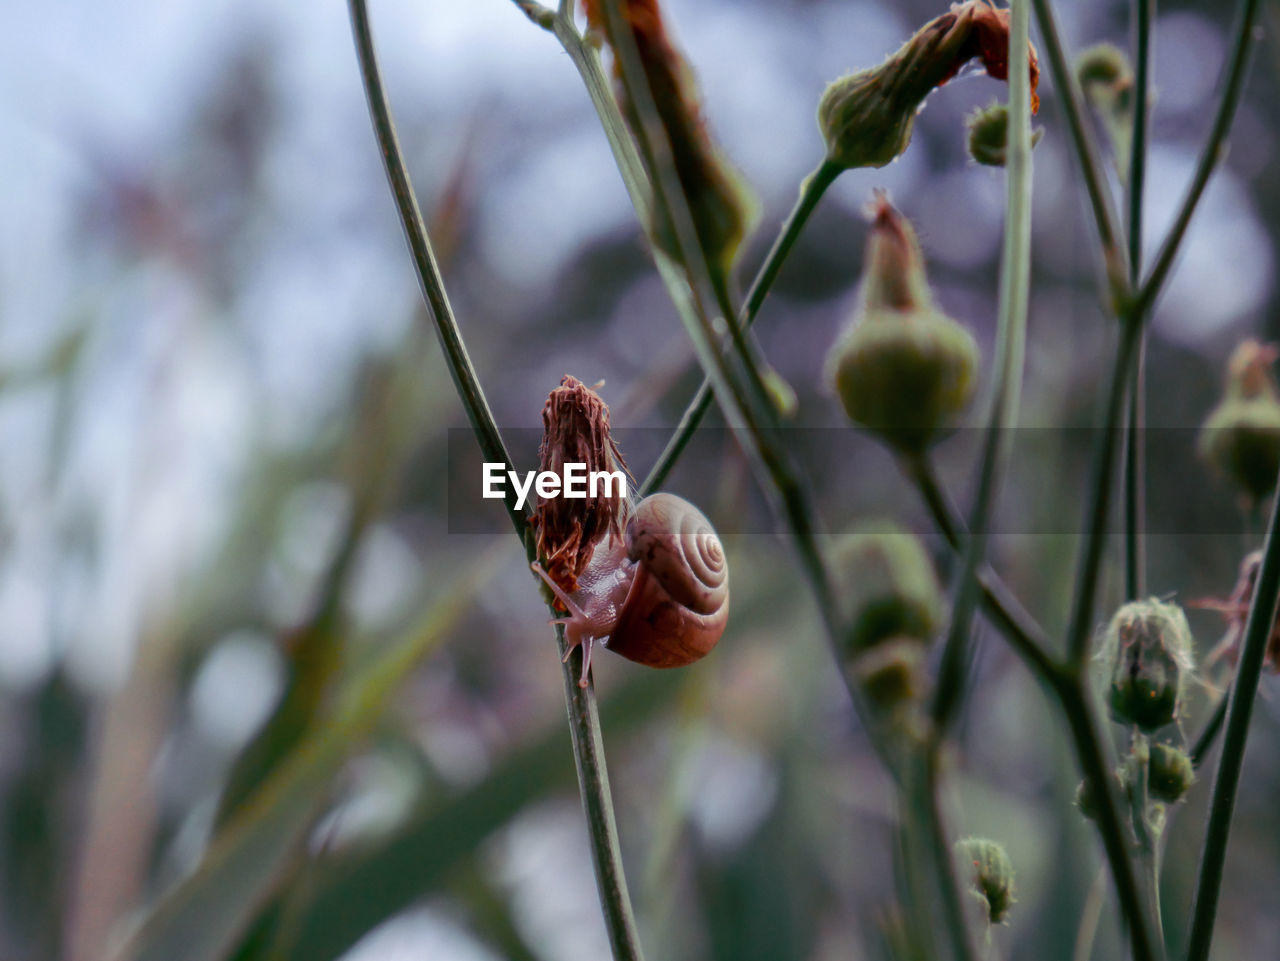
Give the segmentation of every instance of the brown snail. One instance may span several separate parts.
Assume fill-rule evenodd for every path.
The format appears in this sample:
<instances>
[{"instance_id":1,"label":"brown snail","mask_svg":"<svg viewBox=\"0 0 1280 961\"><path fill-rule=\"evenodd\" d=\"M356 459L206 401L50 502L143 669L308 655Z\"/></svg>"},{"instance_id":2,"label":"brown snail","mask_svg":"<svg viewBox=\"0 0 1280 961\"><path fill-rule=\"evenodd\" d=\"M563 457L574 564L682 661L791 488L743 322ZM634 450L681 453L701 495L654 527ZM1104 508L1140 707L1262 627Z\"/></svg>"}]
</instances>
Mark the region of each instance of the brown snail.
<instances>
[{"instance_id":1,"label":"brown snail","mask_svg":"<svg viewBox=\"0 0 1280 961\"><path fill-rule=\"evenodd\" d=\"M621 538L611 534L597 545L573 591L565 592L536 561L532 569L545 581L569 615L552 621L565 627L569 651L581 644L585 650L579 686L586 686L593 648L596 643L633 661L661 669L689 664L706 655L721 637L728 617L728 570L722 544L705 515L689 502L673 494L659 493L645 498L632 510Z\"/></svg>"}]
</instances>

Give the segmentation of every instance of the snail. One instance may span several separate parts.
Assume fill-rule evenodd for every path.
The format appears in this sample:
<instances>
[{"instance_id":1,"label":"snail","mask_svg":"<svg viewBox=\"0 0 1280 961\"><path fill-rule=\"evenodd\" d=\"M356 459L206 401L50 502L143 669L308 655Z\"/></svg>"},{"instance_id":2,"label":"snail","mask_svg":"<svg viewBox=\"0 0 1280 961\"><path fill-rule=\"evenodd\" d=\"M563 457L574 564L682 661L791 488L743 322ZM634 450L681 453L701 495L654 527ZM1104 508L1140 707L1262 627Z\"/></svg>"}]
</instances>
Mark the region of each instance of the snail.
<instances>
[{"instance_id":1,"label":"snail","mask_svg":"<svg viewBox=\"0 0 1280 961\"><path fill-rule=\"evenodd\" d=\"M721 637L728 617L728 571L721 542L705 515L689 502L673 494L660 493L647 496L632 510L622 538L611 534L598 544L572 592L563 591L536 561L531 565L569 614L550 623L564 625L570 654L579 644L585 649L579 685L585 688L595 643L633 661L657 668L684 666L705 656Z\"/></svg>"}]
</instances>

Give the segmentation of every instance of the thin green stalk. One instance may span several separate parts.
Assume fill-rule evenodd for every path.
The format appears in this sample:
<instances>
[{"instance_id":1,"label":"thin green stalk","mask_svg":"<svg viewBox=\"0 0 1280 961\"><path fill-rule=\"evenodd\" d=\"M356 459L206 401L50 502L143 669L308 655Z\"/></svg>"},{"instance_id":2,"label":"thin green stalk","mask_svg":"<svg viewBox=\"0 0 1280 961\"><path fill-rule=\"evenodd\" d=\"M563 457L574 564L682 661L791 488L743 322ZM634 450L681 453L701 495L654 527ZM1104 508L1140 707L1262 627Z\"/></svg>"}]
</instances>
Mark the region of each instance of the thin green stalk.
<instances>
[{"instance_id":1,"label":"thin green stalk","mask_svg":"<svg viewBox=\"0 0 1280 961\"><path fill-rule=\"evenodd\" d=\"M406 168L380 74L364 0L349 0L353 34L374 130L423 293L431 311L450 371L485 459L514 468L465 347L442 281ZM564 663L563 672L572 741L605 922L617 961L643 961L636 926L625 882L604 757L594 688L578 686L581 651ZM516 508L513 493L505 498L509 516L530 560L536 555L524 512ZM562 627L555 632L562 657L568 651Z\"/></svg>"},{"instance_id":2,"label":"thin green stalk","mask_svg":"<svg viewBox=\"0 0 1280 961\"><path fill-rule=\"evenodd\" d=\"M802 184L799 197L752 283L738 320L740 327L749 328L754 321L782 266L819 201L841 172L841 168L824 161ZM688 444L709 408L713 398L710 378L705 378L687 407L666 446L640 488L639 496L645 496L661 486Z\"/></svg>"},{"instance_id":3,"label":"thin green stalk","mask_svg":"<svg viewBox=\"0 0 1280 961\"><path fill-rule=\"evenodd\" d=\"M1227 711L1223 747L1212 789L1209 818L1201 858L1186 961L1208 961L1225 862L1227 845L1243 763L1251 716L1269 640L1275 623L1277 603L1280 593L1280 495L1279 488L1272 507L1262 560L1245 628L1244 639Z\"/></svg>"},{"instance_id":4,"label":"thin green stalk","mask_svg":"<svg viewBox=\"0 0 1280 961\"><path fill-rule=\"evenodd\" d=\"M1127 292L1125 258L1120 243L1119 221L1105 178L1099 152L1090 129L1084 120L1081 92L1064 50L1051 0L1032 0L1041 35L1041 43L1045 52L1086 186L1103 251L1104 265L1113 296Z\"/></svg>"},{"instance_id":5,"label":"thin green stalk","mask_svg":"<svg viewBox=\"0 0 1280 961\"><path fill-rule=\"evenodd\" d=\"M949 631L943 653L933 711L938 738L942 735L960 699L965 678L972 617L981 596L977 573L985 559L991 510L1017 422L1023 372L1031 267L1031 141L1029 72L1023 68L1009 71L1009 111L1006 224L1001 269L996 354L996 374L990 417L984 440L978 487L973 504ZM1010 50L1026 50L1029 43L1029 14L1024 0L1014 0L1011 9Z\"/></svg>"},{"instance_id":6,"label":"thin green stalk","mask_svg":"<svg viewBox=\"0 0 1280 961\"><path fill-rule=\"evenodd\" d=\"M1149 816L1151 810L1149 793L1150 761L1150 743L1144 734L1135 734L1133 747L1135 768L1128 787L1130 803L1130 819L1137 844L1142 871L1139 875L1139 881L1148 916L1152 919L1156 941L1155 946L1160 960L1166 957L1159 897L1159 836L1153 829Z\"/></svg>"},{"instance_id":7,"label":"thin green stalk","mask_svg":"<svg viewBox=\"0 0 1280 961\"><path fill-rule=\"evenodd\" d=\"M1140 318L1128 317L1122 323L1121 334L1112 372L1104 421L1094 452L1094 466L1085 521L1085 542L1080 554L1068 635L1068 659L1077 668L1082 667L1087 659L1102 557L1110 508L1114 466L1122 433L1120 429L1129 371L1142 327Z\"/></svg>"},{"instance_id":8,"label":"thin green stalk","mask_svg":"<svg viewBox=\"0 0 1280 961\"><path fill-rule=\"evenodd\" d=\"M982 599L985 613L991 622L1006 638L1014 652L1025 662L1035 677L1051 688L1056 682L1058 670L1047 654L1049 641L1045 632L1035 620L1021 605L1012 592L989 565L984 564L977 573L977 579L982 588ZM914 481L937 527L953 550L959 551L967 534L962 518L938 479L931 460L926 454L903 463L903 469Z\"/></svg>"},{"instance_id":9,"label":"thin green stalk","mask_svg":"<svg viewBox=\"0 0 1280 961\"><path fill-rule=\"evenodd\" d=\"M1145 558L1144 547L1145 513L1145 371L1146 339L1144 331L1137 347L1128 403L1127 431L1124 475L1125 493L1125 579L1127 599L1133 600L1145 595ZM1130 288L1136 288L1140 281L1142 264L1143 212L1148 128L1151 32L1156 0L1134 0L1135 66L1134 111L1129 175L1127 179L1128 201L1128 251Z\"/></svg>"},{"instance_id":10,"label":"thin green stalk","mask_svg":"<svg viewBox=\"0 0 1280 961\"><path fill-rule=\"evenodd\" d=\"M1229 704L1229 697L1224 694L1220 699L1210 718L1194 743L1190 753L1191 760L1194 768L1199 769L1205 760L1223 726Z\"/></svg>"},{"instance_id":11,"label":"thin green stalk","mask_svg":"<svg viewBox=\"0 0 1280 961\"><path fill-rule=\"evenodd\" d=\"M1173 224L1161 245L1147 279L1137 293L1134 308L1135 313L1143 313L1151 307L1160 293L1196 208L1213 173L1226 151L1226 142L1241 96L1254 41L1254 29L1261 0L1243 0L1238 17L1222 96L1216 111L1210 134L1202 151L1190 185Z\"/></svg>"},{"instance_id":12,"label":"thin green stalk","mask_svg":"<svg viewBox=\"0 0 1280 961\"><path fill-rule=\"evenodd\" d=\"M418 203L409 179L376 57L364 0L348 0L359 66L376 138L422 292L430 310L455 386L486 461L504 463L507 469L514 468L465 346L439 271ZM527 520L525 513L516 508L516 495L509 491L504 500L510 519L522 540L526 540Z\"/></svg>"},{"instance_id":13,"label":"thin green stalk","mask_svg":"<svg viewBox=\"0 0 1280 961\"><path fill-rule=\"evenodd\" d=\"M922 783L915 788L919 795L920 815L928 834L928 842L932 849L938 883L942 896L944 919L956 959L960 961L975 961L977 956L964 909L963 891L957 875L952 842L947 831L941 800L941 752L936 747L926 751L921 761L924 769Z\"/></svg>"},{"instance_id":14,"label":"thin green stalk","mask_svg":"<svg viewBox=\"0 0 1280 961\"><path fill-rule=\"evenodd\" d=\"M1129 852L1131 840L1129 832L1120 819L1116 789L1094 713L1091 708L1082 673L1059 671L1056 693L1068 725L1083 777L1094 788L1097 810L1095 822L1103 843L1123 917L1128 924L1133 961L1155 961L1154 939L1140 892L1141 888Z\"/></svg>"}]
</instances>

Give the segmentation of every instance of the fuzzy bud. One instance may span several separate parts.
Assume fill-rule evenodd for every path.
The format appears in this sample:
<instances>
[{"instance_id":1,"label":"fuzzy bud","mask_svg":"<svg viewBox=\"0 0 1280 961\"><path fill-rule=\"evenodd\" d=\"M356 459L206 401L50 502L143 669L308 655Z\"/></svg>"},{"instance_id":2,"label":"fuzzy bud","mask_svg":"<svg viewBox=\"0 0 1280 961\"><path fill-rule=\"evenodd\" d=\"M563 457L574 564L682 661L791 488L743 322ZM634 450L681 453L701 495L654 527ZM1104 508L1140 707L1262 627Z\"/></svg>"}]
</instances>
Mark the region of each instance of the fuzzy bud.
<instances>
[{"instance_id":1,"label":"fuzzy bud","mask_svg":"<svg viewBox=\"0 0 1280 961\"><path fill-rule=\"evenodd\" d=\"M1007 104L992 103L988 107L977 109L966 118L967 146L970 157L978 163L989 166L1005 166L1007 159L1008 121L1009 117ZM1031 134L1031 147L1037 145L1043 134L1043 129L1037 128Z\"/></svg>"},{"instance_id":2,"label":"fuzzy bud","mask_svg":"<svg viewBox=\"0 0 1280 961\"><path fill-rule=\"evenodd\" d=\"M967 0L921 27L902 47L879 66L844 76L828 86L819 103L818 123L827 147L827 161L841 169L884 166L907 150L916 116L929 92L951 79L969 60L979 59L991 77L1007 80L1009 56L1009 11L997 9L985 0ZM1028 50L1033 112L1038 109L1038 64L1034 48Z\"/></svg>"},{"instance_id":3,"label":"fuzzy bud","mask_svg":"<svg viewBox=\"0 0 1280 961\"><path fill-rule=\"evenodd\" d=\"M957 852L969 866L971 890L985 903L987 919L994 924L1003 922L1015 900L1013 895L1014 871L1004 847L999 842L987 839L969 838L957 842Z\"/></svg>"},{"instance_id":4,"label":"fuzzy bud","mask_svg":"<svg viewBox=\"0 0 1280 961\"><path fill-rule=\"evenodd\" d=\"M1134 76L1126 54L1113 44L1103 43L1082 51L1076 61L1076 75L1084 95L1104 127L1111 142L1117 169L1127 176L1131 147L1133 123Z\"/></svg>"},{"instance_id":5,"label":"fuzzy bud","mask_svg":"<svg viewBox=\"0 0 1280 961\"><path fill-rule=\"evenodd\" d=\"M1148 733L1173 722L1179 715L1186 678L1193 669L1192 637L1185 614L1178 605L1151 598L1125 604L1114 616L1107 629L1099 655L1108 677L1107 699L1112 718L1119 723L1132 724Z\"/></svg>"},{"instance_id":6,"label":"fuzzy bud","mask_svg":"<svg viewBox=\"0 0 1280 961\"><path fill-rule=\"evenodd\" d=\"M879 434L889 445L904 451L923 450L957 419L973 395L979 358L977 343L968 331L934 307L919 245L910 223L879 193L872 204L873 225L866 249L859 305L853 318L827 354L824 374L851 420Z\"/></svg>"},{"instance_id":7,"label":"fuzzy bud","mask_svg":"<svg viewBox=\"0 0 1280 961\"><path fill-rule=\"evenodd\" d=\"M1270 367L1280 354L1275 345L1264 345L1251 339L1240 344L1232 354L1228 364L1225 397L1204 422L1199 439L1199 451L1203 459L1230 479L1252 503L1256 503L1274 489L1280 466L1280 394Z\"/></svg>"},{"instance_id":8,"label":"fuzzy bud","mask_svg":"<svg viewBox=\"0 0 1280 961\"><path fill-rule=\"evenodd\" d=\"M1157 743L1150 746L1148 774L1148 788L1150 796L1164 802L1175 803L1182 799L1196 780L1192 761L1189 755L1181 749L1167 744Z\"/></svg>"}]
</instances>

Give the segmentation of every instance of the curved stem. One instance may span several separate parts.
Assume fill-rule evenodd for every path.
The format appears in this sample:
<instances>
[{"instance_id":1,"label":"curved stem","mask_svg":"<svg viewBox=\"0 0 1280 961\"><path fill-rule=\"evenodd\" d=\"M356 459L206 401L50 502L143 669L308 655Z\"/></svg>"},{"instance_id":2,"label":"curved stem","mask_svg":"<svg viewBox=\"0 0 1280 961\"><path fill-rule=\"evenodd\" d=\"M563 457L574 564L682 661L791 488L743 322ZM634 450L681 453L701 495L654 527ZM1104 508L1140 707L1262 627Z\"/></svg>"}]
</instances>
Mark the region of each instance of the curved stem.
<instances>
[{"instance_id":1,"label":"curved stem","mask_svg":"<svg viewBox=\"0 0 1280 961\"><path fill-rule=\"evenodd\" d=\"M749 328L754 321L783 264L820 199L841 172L840 168L825 161L804 182L796 205L788 217L751 286L737 321L742 328ZM683 452L713 401L711 381L708 376L703 382L687 407L669 441L639 489L638 496L643 497L660 487Z\"/></svg>"},{"instance_id":2,"label":"curved stem","mask_svg":"<svg viewBox=\"0 0 1280 961\"><path fill-rule=\"evenodd\" d=\"M364 0L348 0L359 66L376 138L424 299L429 307L452 378L485 459L504 463L509 470L514 468L465 346L439 271L417 200L410 182L379 70ZM510 491L504 500L510 518L520 538L528 543L526 514L516 507L516 495Z\"/></svg>"},{"instance_id":3,"label":"curved stem","mask_svg":"<svg viewBox=\"0 0 1280 961\"><path fill-rule=\"evenodd\" d=\"M1251 55L1254 29L1260 4L1259 0L1243 0L1237 22L1223 91L1207 141L1202 151L1190 185L1173 223L1161 246L1146 280L1136 295L1135 311L1144 312L1152 305L1162 289L1194 212L1215 169L1225 154L1227 137L1242 95L1244 81Z\"/></svg>"},{"instance_id":4,"label":"curved stem","mask_svg":"<svg viewBox=\"0 0 1280 961\"><path fill-rule=\"evenodd\" d=\"M1222 752L1213 784L1209 817L1201 858L1186 961L1207 961L1211 942L1225 863L1227 845L1243 763L1251 716L1269 640L1275 623L1277 602L1280 594L1280 494L1278 490L1269 522L1262 562L1248 616L1236 677L1231 690Z\"/></svg>"},{"instance_id":5,"label":"curved stem","mask_svg":"<svg viewBox=\"0 0 1280 961\"><path fill-rule=\"evenodd\" d=\"M1120 243L1119 222L1103 171L1099 153L1088 125L1084 122L1079 86L1069 65L1059 33L1051 0L1032 0L1043 45L1083 176L1103 250L1104 264L1113 295L1127 291L1125 259Z\"/></svg>"},{"instance_id":6,"label":"curved stem","mask_svg":"<svg viewBox=\"0 0 1280 961\"><path fill-rule=\"evenodd\" d=\"M1006 224L1001 268L995 380L990 418L985 435L980 471L947 639L944 647L933 709L935 740L941 737L960 699L966 673L972 617L981 593L977 573L985 558L990 517L999 478L1004 469L1017 420L1023 372L1031 267L1031 147L1029 74L1025 68L1009 71L1009 110ZM1014 0L1011 10L1010 49L1023 50L1028 46L1029 18L1025 0Z\"/></svg>"},{"instance_id":7,"label":"curved stem","mask_svg":"<svg viewBox=\"0 0 1280 961\"><path fill-rule=\"evenodd\" d=\"M377 63L365 0L348 0L358 59L377 141L423 293L432 314L450 372L485 458L514 469L465 347L442 281L403 158ZM581 652L564 662L563 673L573 747L605 922L617 961L642 961L643 957L624 877L593 687L580 688L577 682L581 666ZM509 493L505 501L509 516L530 560L536 556L525 513L515 507L515 494ZM556 635L562 658L567 649L562 627Z\"/></svg>"}]
</instances>

